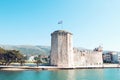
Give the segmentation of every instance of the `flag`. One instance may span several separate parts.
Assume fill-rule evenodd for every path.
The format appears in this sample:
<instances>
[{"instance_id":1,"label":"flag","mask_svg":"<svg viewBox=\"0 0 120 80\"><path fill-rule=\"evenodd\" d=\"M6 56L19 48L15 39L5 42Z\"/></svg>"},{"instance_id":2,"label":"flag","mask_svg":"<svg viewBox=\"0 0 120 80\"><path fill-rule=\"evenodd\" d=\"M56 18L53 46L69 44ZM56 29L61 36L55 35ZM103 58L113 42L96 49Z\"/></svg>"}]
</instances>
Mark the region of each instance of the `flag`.
<instances>
[{"instance_id":1,"label":"flag","mask_svg":"<svg viewBox=\"0 0 120 80\"><path fill-rule=\"evenodd\" d=\"M62 24L64 22L62 20L58 22L58 24Z\"/></svg>"}]
</instances>

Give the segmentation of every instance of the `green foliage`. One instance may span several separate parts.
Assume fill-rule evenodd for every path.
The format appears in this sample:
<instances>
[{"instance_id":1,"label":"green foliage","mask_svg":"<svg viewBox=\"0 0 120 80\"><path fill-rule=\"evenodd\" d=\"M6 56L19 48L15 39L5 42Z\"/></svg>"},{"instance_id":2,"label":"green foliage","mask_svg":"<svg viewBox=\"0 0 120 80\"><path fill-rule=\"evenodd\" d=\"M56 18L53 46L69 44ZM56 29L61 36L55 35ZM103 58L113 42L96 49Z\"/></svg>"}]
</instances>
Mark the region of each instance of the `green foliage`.
<instances>
[{"instance_id":1,"label":"green foliage","mask_svg":"<svg viewBox=\"0 0 120 80\"><path fill-rule=\"evenodd\" d=\"M6 51L2 48L0 48L0 54L6 53L4 52Z\"/></svg>"},{"instance_id":2,"label":"green foliage","mask_svg":"<svg viewBox=\"0 0 120 80\"><path fill-rule=\"evenodd\" d=\"M23 59L24 58L22 54L18 51L14 50L5 50L1 48L0 49L0 63L3 65L8 65L12 62L22 62L23 63L24 62Z\"/></svg>"},{"instance_id":3,"label":"green foliage","mask_svg":"<svg viewBox=\"0 0 120 80\"><path fill-rule=\"evenodd\" d=\"M43 64L49 64L49 58L50 60L49 56L40 54L39 56L38 54L38 56L34 58L36 65L37 63L37 68L39 64L45 65Z\"/></svg>"},{"instance_id":4,"label":"green foliage","mask_svg":"<svg viewBox=\"0 0 120 80\"><path fill-rule=\"evenodd\" d=\"M40 56L38 56L34 58L35 62L37 64L37 68L41 62L42 63Z\"/></svg>"}]
</instances>

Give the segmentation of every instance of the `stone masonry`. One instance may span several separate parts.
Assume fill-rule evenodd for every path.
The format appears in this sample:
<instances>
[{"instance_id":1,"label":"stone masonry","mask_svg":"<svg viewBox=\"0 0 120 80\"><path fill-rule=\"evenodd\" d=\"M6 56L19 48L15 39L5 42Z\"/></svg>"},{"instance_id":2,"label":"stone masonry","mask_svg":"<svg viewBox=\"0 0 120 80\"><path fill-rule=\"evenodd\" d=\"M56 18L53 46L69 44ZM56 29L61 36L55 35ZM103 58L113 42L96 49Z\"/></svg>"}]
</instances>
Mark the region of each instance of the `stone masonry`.
<instances>
[{"instance_id":1,"label":"stone masonry","mask_svg":"<svg viewBox=\"0 0 120 80\"><path fill-rule=\"evenodd\" d=\"M59 31L56 31L51 34L52 37L51 40L52 38L51 43L51 60L50 61L51 65L59 66L62 67L66 67L64 66L69 67L73 66L73 52L72 37L72 33L61 30L57 30Z\"/></svg>"},{"instance_id":2,"label":"stone masonry","mask_svg":"<svg viewBox=\"0 0 120 80\"><path fill-rule=\"evenodd\" d=\"M64 68L65 67L77 67L81 66L86 67L88 66L93 67L102 67L103 63L102 56L102 50L97 51L98 47L95 51L80 51L79 49L75 48L73 48L72 39L72 33L62 30L58 30L54 32L51 35L51 50L50 59L50 63L52 66L56 66Z\"/></svg>"}]
</instances>

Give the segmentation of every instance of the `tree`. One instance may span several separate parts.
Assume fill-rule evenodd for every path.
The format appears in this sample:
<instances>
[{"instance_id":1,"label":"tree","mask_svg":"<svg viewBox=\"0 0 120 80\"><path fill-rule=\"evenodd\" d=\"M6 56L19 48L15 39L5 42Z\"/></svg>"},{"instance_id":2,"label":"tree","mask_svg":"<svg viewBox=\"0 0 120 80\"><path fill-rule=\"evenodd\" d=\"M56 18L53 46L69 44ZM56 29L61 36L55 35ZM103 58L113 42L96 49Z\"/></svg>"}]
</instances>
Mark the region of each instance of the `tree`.
<instances>
[{"instance_id":1,"label":"tree","mask_svg":"<svg viewBox=\"0 0 120 80\"><path fill-rule=\"evenodd\" d=\"M13 62L18 62L23 58L22 54L19 53L21 52L14 50L7 50L4 56L4 58L5 62L6 60L5 65L8 65Z\"/></svg>"},{"instance_id":2,"label":"tree","mask_svg":"<svg viewBox=\"0 0 120 80\"><path fill-rule=\"evenodd\" d=\"M6 51L6 53L4 55L5 65L9 65L12 61L13 63L16 58L17 58L15 54L10 50Z\"/></svg>"},{"instance_id":3,"label":"tree","mask_svg":"<svg viewBox=\"0 0 120 80\"><path fill-rule=\"evenodd\" d=\"M22 64L24 61L23 56L19 51L15 50L5 50L1 48L0 49L0 63L3 65L8 65L12 62L20 62Z\"/></svg>"},{"instance_id":4,"label":"tree","mask_svg":"<svg viewBox=\"0 0 120 80\"><path fill-rule=\"evenodd\" d=\"M14 55L15 53L16 59L15 58L16 62L19 62L22 67L25 62L25 58L19 51L13 50Z\"/></svg>"},{"instance_id":5,"label":"tree","mask_svg":"<svg viewBox=\"0 0 120 80\"><path fill-rule=\"evenodd\" d=\"M4 65L3 64L5 63L4 56L6 52L3 48L0 48L0 64Z\"/></svg>"},{"instance_id":6,"label":"tree","mask_svg":"<svg viewBox=\"0 0 120 80\"><path fill-rule=\"evenodd\" d=\"M34 59L35 59L35 63L37 64L37 68L41 62L42 63L40 56L36 56Z\"/></svg>"}]
</instances>

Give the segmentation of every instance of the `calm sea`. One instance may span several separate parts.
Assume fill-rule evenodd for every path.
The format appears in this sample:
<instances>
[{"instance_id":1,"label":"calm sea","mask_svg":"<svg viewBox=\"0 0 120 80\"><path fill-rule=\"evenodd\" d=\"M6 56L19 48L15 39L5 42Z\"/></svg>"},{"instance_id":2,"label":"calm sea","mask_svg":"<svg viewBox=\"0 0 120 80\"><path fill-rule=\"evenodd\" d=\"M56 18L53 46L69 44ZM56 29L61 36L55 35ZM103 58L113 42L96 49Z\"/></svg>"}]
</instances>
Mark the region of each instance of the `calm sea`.
<instances>
[{"instance_id":1,"label":"calm sea","mask_svg":"<svg viewBox=\"0 0 120 80\"><path fill-rule=\"evenodd\" d=\"M37 71L33 70L25 71L0 71L0 80L120 80L120 69L114 68L115 69L110 68L112 69L84 69L68 70L53 70L55 71L51 70L53 71L47 70Z\"/></svg>"}]
</instances>

